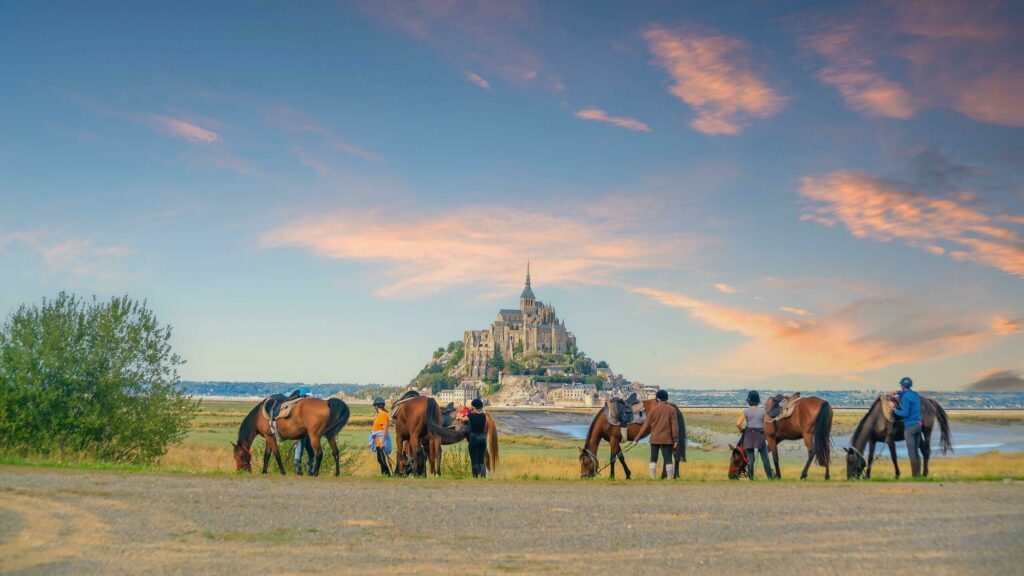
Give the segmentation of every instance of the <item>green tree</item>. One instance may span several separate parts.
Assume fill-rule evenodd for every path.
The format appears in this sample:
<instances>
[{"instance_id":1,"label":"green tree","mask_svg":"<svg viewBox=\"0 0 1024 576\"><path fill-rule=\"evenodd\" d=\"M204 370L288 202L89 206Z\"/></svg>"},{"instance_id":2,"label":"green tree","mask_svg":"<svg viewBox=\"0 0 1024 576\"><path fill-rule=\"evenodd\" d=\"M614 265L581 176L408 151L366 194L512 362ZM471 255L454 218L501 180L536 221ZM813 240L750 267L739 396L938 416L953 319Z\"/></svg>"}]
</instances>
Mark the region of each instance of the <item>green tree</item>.
<instances>
[{"instance_id":1,"label":"green tree","mask_svg":"<svg viewBox=\"0 0 1024 576\"><path fill-rule=\"evenodd\" d=\"M73 453L116 462L151 462L163 454L169 444L183 440L198 404L187 396L179 384L177 367L185 362L170 348L171 327L161 325L145 303L119 296L107 302L87 301L62 292L53 300L44 299L40 305L24 305L8 317L0 329L0 449L24 453Z\"/></svg>"}]
</instances>

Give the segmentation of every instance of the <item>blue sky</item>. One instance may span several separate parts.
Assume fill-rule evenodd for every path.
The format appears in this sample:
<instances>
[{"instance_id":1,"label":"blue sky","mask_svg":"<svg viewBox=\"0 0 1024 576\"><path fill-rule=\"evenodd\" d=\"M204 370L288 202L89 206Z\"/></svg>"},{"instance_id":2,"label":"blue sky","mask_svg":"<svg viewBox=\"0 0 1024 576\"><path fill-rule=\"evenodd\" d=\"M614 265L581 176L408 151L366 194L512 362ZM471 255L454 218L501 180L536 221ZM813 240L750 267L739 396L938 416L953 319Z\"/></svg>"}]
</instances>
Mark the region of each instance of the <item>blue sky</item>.
<instances>
[{"instance_id":1,"label":"blue sky","mask_svg":"<svg viewBox=\"0 0 1024 576\"><path fill-rule=\"evenodd\" d=\"M529 257L538 298L554 303L584 350L634 379L669 387L887 388L906 373L932 388L957 388L997 371L1024 371L1024 132L1024 10L1010 3L759 3L722 7L717 3L431 2L171 4L162 7L112 3L5 3L0 11L0 310L59 292L143 297L174 330L187 379L406 383L436 346L488 325L499 308L515 305Z\"/></svg>"}]
</instances>

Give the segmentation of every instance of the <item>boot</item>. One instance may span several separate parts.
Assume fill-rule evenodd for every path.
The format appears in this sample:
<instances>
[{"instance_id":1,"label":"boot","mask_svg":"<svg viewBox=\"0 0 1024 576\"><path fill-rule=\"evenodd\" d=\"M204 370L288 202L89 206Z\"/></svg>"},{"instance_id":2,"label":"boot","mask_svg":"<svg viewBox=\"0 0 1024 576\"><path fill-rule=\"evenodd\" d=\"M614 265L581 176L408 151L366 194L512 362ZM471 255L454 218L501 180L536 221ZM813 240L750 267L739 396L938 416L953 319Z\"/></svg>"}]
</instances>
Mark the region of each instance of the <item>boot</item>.
<instances>
[{"instance_id":1,"label":"boot","mask_svg":"<svg viewBox=\"0 0 1024 576\"><path fill-rule=\"evenodd\" d=\"M675 467L674 464L666 464L665 466L666 478L670 480L674 479L674 471Z\"/></svg>"},{"instance_id":2,"label":"boot","mask_svg":"<svg viewBox=\"0 0 1024 576\"><path fill-rule=\"evenodd\" d=\"M657 466L657 462L650 462L649 465L650 479L656 479Z\"/></svg>"},{"instance_id":3,"label":"boot","mask_svg":"<svg viewBox=\"0 0 1024 576\"><path fill-rule=\"evenodd\" d=\"M296 460L295 463L296 474L299 476L303 476L303 469L301 460Z\"/></svg>"}]
</instances>

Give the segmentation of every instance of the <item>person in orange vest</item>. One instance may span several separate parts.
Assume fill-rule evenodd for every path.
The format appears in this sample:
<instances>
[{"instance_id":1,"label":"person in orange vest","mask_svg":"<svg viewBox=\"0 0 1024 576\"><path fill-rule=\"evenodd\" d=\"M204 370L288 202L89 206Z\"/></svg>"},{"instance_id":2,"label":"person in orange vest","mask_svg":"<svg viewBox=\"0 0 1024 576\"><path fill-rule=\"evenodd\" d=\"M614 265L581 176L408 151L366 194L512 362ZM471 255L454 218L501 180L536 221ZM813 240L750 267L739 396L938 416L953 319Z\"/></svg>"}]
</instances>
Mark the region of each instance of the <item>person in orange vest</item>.
<instances>
[{"instance_id":1,"label":"person in orange vest","mask_svg":"<svg viewBox=\"0 0 1024 576\"><path fill-rule=\"evenodd\" d=\"M385 401L379 397L373 399L373 405L376 413L370 437L370 449L376 453L377 460L383 475L390 476L391 473L387 458L391 451L391 441L389 433L389 415L385 407Z\"/></svg>"}]
</instances>

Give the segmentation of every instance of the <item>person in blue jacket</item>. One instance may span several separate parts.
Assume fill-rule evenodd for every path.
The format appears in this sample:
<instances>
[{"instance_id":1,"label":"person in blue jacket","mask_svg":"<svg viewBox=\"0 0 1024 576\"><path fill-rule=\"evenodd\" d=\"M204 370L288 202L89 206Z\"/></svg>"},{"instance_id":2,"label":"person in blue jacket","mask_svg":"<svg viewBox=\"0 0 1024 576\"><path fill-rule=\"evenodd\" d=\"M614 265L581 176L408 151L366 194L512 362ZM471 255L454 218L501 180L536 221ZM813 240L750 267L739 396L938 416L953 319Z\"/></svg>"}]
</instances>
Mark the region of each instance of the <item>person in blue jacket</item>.
<instances>
[{"instance_id":1,"label":"person in blue jacket","mask_svg":"<svg viewBox=\"0 0 1024 576\"><path fill-rule=\"evenodd\" d=\"M901 390L895 394L900 398L900 406L893 409L893 414L903 419L905 439L913 477L920 477L921 467L921 459L920 450L922 439L922 424L920 396L912 389L913 383L912 378L905 377L900 380Z\"/></svg>"}]
</instances>

